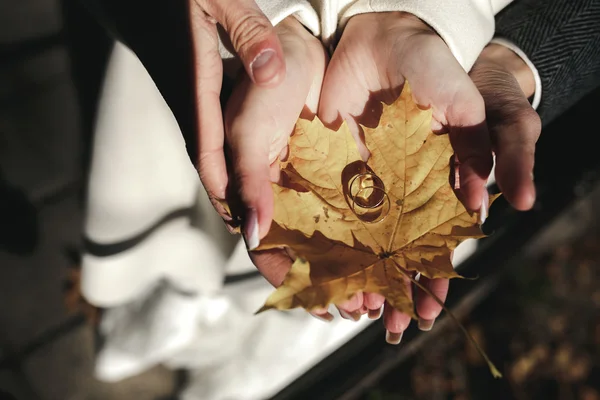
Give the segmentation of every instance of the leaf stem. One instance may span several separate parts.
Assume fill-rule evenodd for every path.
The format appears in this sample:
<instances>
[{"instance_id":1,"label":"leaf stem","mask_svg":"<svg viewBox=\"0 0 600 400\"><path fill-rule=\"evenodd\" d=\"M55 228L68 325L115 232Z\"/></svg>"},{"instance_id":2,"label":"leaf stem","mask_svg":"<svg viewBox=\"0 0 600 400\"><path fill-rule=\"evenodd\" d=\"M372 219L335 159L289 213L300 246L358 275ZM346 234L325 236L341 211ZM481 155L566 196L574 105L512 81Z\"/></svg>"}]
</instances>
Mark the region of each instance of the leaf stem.
<instances>
[{"instance_id":1,"label":"leaf stem","mask_svg":"<svg viewBox=\"0 0 600 400\"><path fill-rule=\"evenodd\" d=\"M423 285L412 277L412 276L401 268L396 261L392 259L400 273L407 277L418 287L434 299L459 327L466 337L472 344L485 361L487 364L490 371L494 378L502 378L501 372L499 371L488 357L485 352L469 333L463 325L436 295Z\"/></svg>"}]
</instances>

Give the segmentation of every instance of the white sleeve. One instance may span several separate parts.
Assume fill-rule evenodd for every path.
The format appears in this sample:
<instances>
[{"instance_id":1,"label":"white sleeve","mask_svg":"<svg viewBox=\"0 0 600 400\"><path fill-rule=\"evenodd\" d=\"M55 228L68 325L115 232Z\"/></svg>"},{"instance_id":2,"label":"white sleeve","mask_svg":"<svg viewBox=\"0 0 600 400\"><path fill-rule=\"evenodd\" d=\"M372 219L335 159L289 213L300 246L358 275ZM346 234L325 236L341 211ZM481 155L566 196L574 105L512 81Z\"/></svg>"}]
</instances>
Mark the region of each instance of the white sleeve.
<instances>
[{"instance_id":1,"label":"white sleeve","mask_svg":"<svg viewBox=\"0 0 600 400\"><path fill-rule=\"evenodd\" d=\"M255 0L259 7L274 26L289 16L293 16L316 36L320 36L320 22L316 11L307 0ZM226 59L234 57L231 51L223 45L224 38L220 38L219 49L222 58Z\"/></svg>"},{"instance_id":2,"label":"white sleeve","mask_svg":"<svg viewBox=\"0 0 600 400\"><path fill-rule=\"evenodd\" d=\"M535 86L535 90L531 104L534 109L537 109L541 101L542 91L542 85L540 76L538 70L528 57L520 48L510 41L506 39L498 37L496 37L491 40L491 42L507 47L519 56L531 70L534 76Z\"/></svg>"},{"instance_id":3,"label":"white sleeve","mask_svg":"<svg viewBox=\"0 0 600 400\"><path fill-rule=\"evenodd\" d=\"M511 2L511 0L378 0L358 0L343 12L340 19L340 28L344 27L350 17L358 14L372 12L401 11L411 13L431 26L445 41L456 58L466 71L470 70L480 53L493 37L495 26L494 15Z\"/></svg>"}]
</instances>

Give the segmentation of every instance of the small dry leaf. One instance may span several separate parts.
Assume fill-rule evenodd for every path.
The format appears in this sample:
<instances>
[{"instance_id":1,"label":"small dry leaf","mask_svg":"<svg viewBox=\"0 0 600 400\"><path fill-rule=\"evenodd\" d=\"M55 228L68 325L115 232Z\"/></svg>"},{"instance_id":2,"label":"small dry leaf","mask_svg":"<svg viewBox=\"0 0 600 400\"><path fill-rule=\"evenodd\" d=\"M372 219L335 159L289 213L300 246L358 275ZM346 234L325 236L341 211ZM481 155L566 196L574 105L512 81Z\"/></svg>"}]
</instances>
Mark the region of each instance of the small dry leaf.
<instances>
[{"instance_id":1,"label":"small dry leaf","mask_svg":"<svg viewBox=\"0 0 600 400\"><path fill-rule=\"evenodd\" d=\"M289 159L280 165L285 179L283 185L274 185L275 207L272 228L257 250L263 250L287 246L299 255L283 283L267 300L261 311L274 308L282 310L300 307L310 311L345 302L358 292L378 293L383 295L392 306L415 318L409 274L420 273L429 278L454 278L460 276L454 271L451 261L451 251L465 239L483 237L477 215L466 211L455 195L449 183L450 162L453 152L447 135L436 135L431 130L431 110L422 110L413 102L411 90L406 83L400 97L390 106L383 104L383 112L378 127L372 128L364 127L365 140L370 156L366 163L362 161L355 140L345 123L338 131L329 130L317 117L313 121L299 119L289 143Z\"/></svg>"},{"instance_id":2,"label":"small dry leaf","mask_svg":"<svg viewBox=\"0 0 600 400\"><path fill-rule=\"evenodd\" d=\"M96 327L100 321L100 309L88 303L81 292L81 267L78 265L72 265L69 269L67 280L65 281L64 294L64 303L69 313L75 314L82 313L86 318L87 322Z\"/></svg>"}]
</instances>

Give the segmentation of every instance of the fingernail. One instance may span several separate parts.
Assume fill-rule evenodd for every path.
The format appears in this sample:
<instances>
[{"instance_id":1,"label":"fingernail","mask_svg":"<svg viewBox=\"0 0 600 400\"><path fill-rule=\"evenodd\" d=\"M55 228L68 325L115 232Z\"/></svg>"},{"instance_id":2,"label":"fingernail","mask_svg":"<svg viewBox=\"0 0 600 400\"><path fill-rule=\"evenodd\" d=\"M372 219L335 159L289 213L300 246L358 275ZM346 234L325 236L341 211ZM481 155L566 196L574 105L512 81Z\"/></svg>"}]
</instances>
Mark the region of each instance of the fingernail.
<instances>
[{"instance_id":1,"label":"fingernail","mask_svg":"<svg viewBox=\"0 0 600 400\"><path fill-rule=\"evenodd\" d=\"M535 180L534 175L534 173L532 172L530 172L530 177L533 182Z\"/></svg>"},{"instance_id":2,"label":"fingernail","mask_svg":"<svg viewBox=\"0 0 600 400\"><path fill-rule=\"evenodd\" d=\"M374 320L376 320L380 318L382 314L383 310L383 307L378 308L380 309L372 310L368 310L368 318Z\"/></svg>"},{"instance_id":3,"label":"fingernail","mask_svg":"<svg viewBox=\"0 0 600 400\"><path fill-rule=\"evenodd\" d=\"M356 321L359 321L361 317L361 313L358 311L356 311L349 313L343 310L339 310L341 316L345 319Z\"/></svg>"},{"instance_id":4,"label":"fingernail","mask_svg":"<svg viewBox=\"0 0 600 400\"><path fill-rule=\"evenodd\" d=\"M281 62L277 56L276 58L276 52L271 49L266 49L257 56L250 64L251 73L252 73L254 81L258 83L268 83L274 79L277 76Z\"/></svg>"},{"instance_id":5,"label":"fingernail","mask_svg":"<svg viewBox=\"0 0 600 400\"><path fill-rule=\"evenodd\" d=\"M325 322L331 322L334 318L334 316L330 313L329 312L322 314L316 314L311 312L310 315L317 319L318 319Z\"/></svg>"},{"instance_id":6,"label":"fingernail","mask_svg":"<svg viewBox=\"0 0 600 400\"><path fill-rule=\"evenodd\" d=\"M457 155L455 152L454 157L454 190L460 190L460 163Z\"/></svg>"},{"instance_id":7,"label":"fingernail","mask_svg":"<svg viewBox=\"0 0 600 400\"><path fill-rule=\"evenodd\" d=\"M259 228L256 210L254 209L249 209L246 215L246 221L244 229L244 234L246 242L247 248L250 251L256 249L258 246L260 241L259 238Z\"/></svg>"},{"instance_id":8,"label":"fingernail","mask_svg":"<svg viewBox=\"0 0 600 400\"><path fill-rule=\"evenodd\" d=\"M393 333L388 330L386 330L386 341L388 344L397 345L401 342L403 334L403 332L397 333Z\"/></svg>"},{"instance_id":9,"label":"fingernail","mask_svg":"<svg viewBox=\"0 0 600 400\"><path fill-rule=\"evenodd\" d=\"M481 224L483 224L487 218L488 209L489 205L489 196L486 188L484 186L484 191L481 205L480 209L479 222Z\"/></svg>"},{"instance_id":10,"label":"fingernail","mask_svg":"<svg viewBox=\"0 0 600 400\"><path fill-rule=\"evenodd\" d=\"M435 319L429 319L431 320L420 318L419 317L418 324L418 328L422 331L430 331L434 325Z\"/></svg>"}]
</instances>

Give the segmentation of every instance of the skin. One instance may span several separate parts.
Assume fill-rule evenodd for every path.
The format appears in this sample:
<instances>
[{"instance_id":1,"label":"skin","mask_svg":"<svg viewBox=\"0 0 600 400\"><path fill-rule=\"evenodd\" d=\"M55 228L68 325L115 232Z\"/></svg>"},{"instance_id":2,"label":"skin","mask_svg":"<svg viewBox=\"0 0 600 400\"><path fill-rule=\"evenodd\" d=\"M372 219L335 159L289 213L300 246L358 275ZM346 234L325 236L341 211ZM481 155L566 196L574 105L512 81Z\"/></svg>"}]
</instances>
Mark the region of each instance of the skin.
<instances>
[{"instance_id":1,"label":"skin","mask_svg":"<svg viewBox=\"0 0 600 400\"><path fill-rule=\"evenodd\" d=\"M200 174L207 191L215 198L224 198L226 184L234 184L247 209L246 220L253 219L258 225L258 234L261 239L269 231L273 209L271 182L278 180L278 156L285 153L288 138L298 117L316 113L327 124L337 128L343 119L348 122L366 160L368 153L362 142L359 124L368 125L378 120L380 111L375 105L382 101L390 103L400 94L404 81L409 79L417 104L433 108L433 130L447 132L460 164L460 189L456 193L467 209L478 211L488 198L484 188L496 155L496 181L509 202L518 210L530 210L536 198L532 175L535 145L541 130L539 118L527 101L535 87L533 75L525 63L513 52L499 45L488 45L468 75L459 65L442 39L428 26L412 15L403 13L374 13L355 16L349 22L329 63L322 45L293 18L288 18L276 26L265 43L280 43L282 65L288 65L285 73L277 82L261 83L249 72L248 55L245 59L246 70L226 107L223 132L219 127L217 99L220 88L214 75L198 74L200 121L205 117L208 122L200 124L201 146ZM365 313L376 319L382 314L390 343L397 343L410 322L409 317L385 305L382 295L359 293L339 308L341 317L355 320ZM291 264L291 258L283 251L251 252L251 257L259 270L274 287L280 285ZM429 329L442 309L432 298L418 290L415 296L420 328ZM419 281L443 301L447 295L448 281L441 279L429 280L423 277ZM213 22L197 9L191 18L205 18L192 33L199 38L209 32L214 42ZM231 153L234 182L230 182L224 167L223 145L225 137ZM206 49L197 44L198 64L207 64ZM323 309L314 314L330 321L332 316ZM217 63L214 51L210 50L213 65Z\"/></svg>"},{"instance_id":2,"label":"skin","mask_svg":"<svg viewBox=\"0 0 600 400\"><path fill-rule=\"evenodd\" d=\"M218 48L217 24L222 26L243 65L249 80L258 87L271 89L279 87L286 77L286 67L281 43L275 29L253 0L230 0L226 1L204 0L189 0L188 4L196 74L194 80L196 91L197 123L199 150L199 158L197 166L201 180L216 210L224 217L225 213L219 201L225 199L228 180L224 149L225 139L220 97L223 74L223 65ZM256 198L246 197L251 207ZM271 218L266 213L263 218Z\"/></svg>"},{"instance_id":3,"label":"skin","mask_svg":"<svg viewBox=\"0 0 600 400\"><path fill-rule=\"evenodd\" d=\"M539 119L527 100L534 88L533 75L525 63L513 52L501 46L491 45L484 51L469 75L458 64L441 38L430 28L416 17L402 13L362 14L350 20L328 67L323 86L318 116L335 127L342 119L349 122L358 142L362 139L358 124L371 125L379 119L380 111L375 105L382 101L389 104L398 97L405 79L410 81L416 102L423 106L432 107L435 120L431 126L435 130L447 132L456 155L460 161L460 189L456 194L468 210L478 211L482 205L487 208L487 194L484 188L492 167L492 155L496 156L496 176L498 184L509 202L518 210L528 210L534 205L535 193L532 176L535 145L541 129ZM366 293L357 296L341 307L348 313L364 312L384 307L384 324L392 337L390 341L398 340L411 321L409 317L384 304L384 299L381 295ZM428 330L442 309L433 298L419 290L416 294L416 306L420 328ZM445 300L448 289L448 280L421 278L420 282L441 300ZM363 148L364 160L368 152Z\"/></svg>"}]
</instances>

